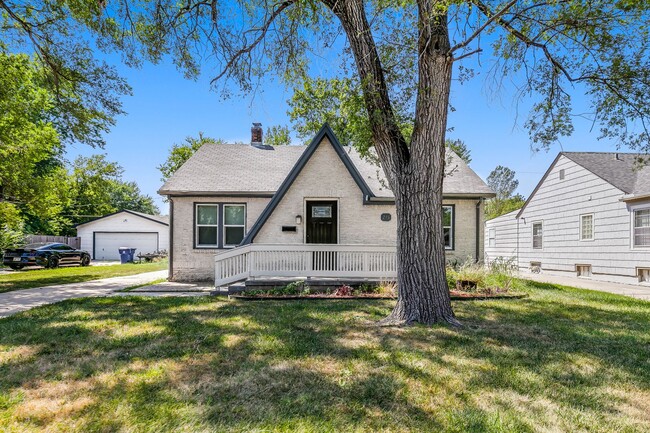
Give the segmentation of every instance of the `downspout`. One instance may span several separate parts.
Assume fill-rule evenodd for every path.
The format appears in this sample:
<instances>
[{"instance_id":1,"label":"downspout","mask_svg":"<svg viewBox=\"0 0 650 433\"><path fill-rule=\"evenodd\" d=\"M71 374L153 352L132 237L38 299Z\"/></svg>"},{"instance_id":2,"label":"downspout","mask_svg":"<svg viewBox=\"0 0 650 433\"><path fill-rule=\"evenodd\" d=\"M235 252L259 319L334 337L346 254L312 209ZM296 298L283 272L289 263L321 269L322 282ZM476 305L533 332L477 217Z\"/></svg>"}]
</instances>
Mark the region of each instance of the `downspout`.
<instances>
[{"instance_id":1,"label":"downspout","mask_svg":"<svg viewBox=\"0 0 650 433\"><path fill-rule=\"evenodd\" d=\"M169 259L168 280L173 282L173 264L174 242L174 202L172 197L168 196L170 204L169 209L170 214L169 223L169 231L170 229L169 237L170 235L169 242L169 253L168 255Z\"/></svg>"},{"instance_id":2,"label":"downspout","mask_svg":"<svg viewBox=\"0 0 650 433\"><path fill-rule=\"evenodd\" d=\"M476 227L475 230L475 262L479 264L480 246L480 209L483 198L480 198L476 204L475 213L476 211L475 217L476 221L475 222Z\"/></svg>"}]
</instances>

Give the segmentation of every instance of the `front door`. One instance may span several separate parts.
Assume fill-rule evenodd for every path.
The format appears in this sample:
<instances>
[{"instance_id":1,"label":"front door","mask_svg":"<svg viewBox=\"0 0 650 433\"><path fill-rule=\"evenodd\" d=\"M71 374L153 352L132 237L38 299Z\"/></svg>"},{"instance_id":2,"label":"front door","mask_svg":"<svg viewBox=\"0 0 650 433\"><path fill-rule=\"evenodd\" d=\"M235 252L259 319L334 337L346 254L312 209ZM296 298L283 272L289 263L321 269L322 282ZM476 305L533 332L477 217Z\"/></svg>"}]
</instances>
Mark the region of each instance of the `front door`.
<instances>
[{"instance_id":1,"label":"front door","mask_svg":"<svg viewBox=\"0 0 650 433\"><path fill-rule=\"evenodd\" d=\"M338 222L337 201L307 201L307 208L306 231L306 243L323 244L334 244L338 243ZM336 251L314 251L312 255L312 266L313 270L335 271L337 268L337 260Z\"/></svg>"},{"instance_id":2,"label":"front door","mask_svg":"<svg viewBox=\"0 0 650 433\"><path fill-rule=\"evenodd\" d=\"M307 201L307 212L306 243L329 244L334 244L338 243L337 222L337 201Z\"/></svg>"}]
</instances>

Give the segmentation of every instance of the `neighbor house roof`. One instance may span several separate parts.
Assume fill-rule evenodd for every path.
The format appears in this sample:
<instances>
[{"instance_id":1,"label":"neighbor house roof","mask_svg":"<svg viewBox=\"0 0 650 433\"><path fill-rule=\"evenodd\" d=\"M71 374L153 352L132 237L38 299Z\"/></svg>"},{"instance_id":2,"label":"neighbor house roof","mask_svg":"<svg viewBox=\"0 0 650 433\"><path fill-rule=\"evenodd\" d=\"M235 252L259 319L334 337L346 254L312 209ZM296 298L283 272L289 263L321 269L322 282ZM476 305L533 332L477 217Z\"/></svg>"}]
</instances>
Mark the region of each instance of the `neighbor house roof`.
<instances>
[{"instance_id":1,"label":"neighbor house roof","mask_svg":"<svg viewBox=\"0 0 650 433\"><path fill-rule=\"evenodd\" d=\"M153 215L135 211L125 209L93 219L89 221L77 225L74 227L79 227L88 224L93 223L106 218L122 213L126 213L140 217L151 221L165 225L169 225L169 216Z\"/></svg>"},{"instance_id":2,"label":"neighbor house roof","mask_svg":"<svg viewBox=\"0 0 650 433\"><path fill-rule=\"evenodd\" d=\"M609 152L560 152L552 163L523 206L516 215L518 219L530 201L547 177L560 158L564 156L610 184L625 194L624 200L633 200L638 198L650 196L650 167L641 162L648 159L648 154Z\"/></svg>"},{"instance_id":3,"label":"neighbor house roof","mask_svg":"<svg viewBox=\"0 0 650 433\"><path fill-rule=\"evenodd\" d=\"M158 192L164 195L231 195L248 196L261 195L272 196L296 167L302 155L311 146L282 146L258 148L250 145L222 144L205 144L164 184ZM311 143L319 142L327 134L331 142L335 142L335 149L345 154L344 162L364 193L369 196L389 200L394 198L383 171L372 156L363 156L351 146L340 146L329 126L325 125ZM453 152L448 152L447 168L448 174L443 181L443 194L447 196L491 197L495 194L472 169Z\"/></svg>"},{"instance_id":4,"label":"neighbor house roof","mask_svg":"<svg viewBox=\"0 0 650 433\"><path fill-rule=\"evenodd\" d=\"M563 155L591 172L627 194L637 195L650 193L650 168L639 163L640 160L646 159L648 155L629 153L589 152L562 152Z\"/></svg>"}]
</instances>

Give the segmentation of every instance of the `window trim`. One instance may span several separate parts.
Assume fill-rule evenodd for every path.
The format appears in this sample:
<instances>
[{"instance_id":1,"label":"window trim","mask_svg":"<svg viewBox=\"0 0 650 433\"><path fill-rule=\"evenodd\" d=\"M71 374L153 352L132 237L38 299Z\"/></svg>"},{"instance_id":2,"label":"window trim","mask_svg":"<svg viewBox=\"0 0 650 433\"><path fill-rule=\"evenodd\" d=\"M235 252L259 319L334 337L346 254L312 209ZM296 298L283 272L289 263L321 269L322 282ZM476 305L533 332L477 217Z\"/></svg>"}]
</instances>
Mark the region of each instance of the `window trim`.
<instances>
[{"instance_id":1,"label":"window trim","mask_svg":"<svg viewBox=\"0 0 650 433\"><path fill-rule=\"evenodd\" d=\"M226 244L226 228L231 227L243 227L243 234L242 241L246 235L246 229L247 209L246 204L238 203L222 203L221 206L221 218L220 222L221 232L221 248L235 248L240 244ZM235 206L244 208L244 221L242 225L238 224L237 225L229 224L227 225L225 222L225 217L226 207L230 207L229 206L233 207Z\"/></svg>"},{"instance_id":2,"label":"window trim","mask_svg":"<svg viewBox=\"0 0 650 433\"><path fill-rule=\"evenodd\" d=\"M455 251L455 218L456 214L455 209L455 204L442 204L442 208L446 207L451 209L451 219L450 226L445 226L443 223L443 241L444 239L444 231L445 227L449 227L450 231L450 246L444 245L444 249L447 251Z\"/></svg>"},{"instance_id":3,"label":"window trim","mask_svg":"<svg viewBox=\"0 0 650 433\"><path fill-rule=\"evenodd\" d=\"M631 209L631 225L630 223L631 231L631 249L646 249L650 248L650 244L646 245L636 245L636 228L635 224L636 220L636 213L640 211L650 211L650 207L644 206L646 207L640 207Z\"/></svg>"},{"instance_id":4,"label":"window trim","mask_svg":"<svg viewBox=\"0 0 650 433\"><path fill-rule=\"evenodd\" d=\"M194 227L194 249L218 249L220 242L219 236L220 216L220 203L194 203L193 223ZM198 210L200 206L208 206L217 208L217 224L198 224ZM199 244L199 227L216 227L217 231L217 238L215 244Z\"/></svg>"},{"instance_id":5,"label":"window trim","mask_svg":"<svg viewBox=\"0 0 650 433\"><path fill-rule=\"evenodd\" d=\"M531 230L532 240L532 248L535 249L543 249L543 243L544 245L543 238L543 231L544 233L543 221L534 221L536 222L532 222ZM540 246L536 247L535 244L535 235L534 233L535 229L535 225L538 225L538 223L541 227L540 244Z\"/></svg>"},{"instance_id":6,"label":"window trim","mask_svg":"<svg viewBox=\"0 0 650 433\"><path fill-rule=\"evenodd\" d=\"M237 205L244 206L244 239L246 235L247 225L247 202L193 202L193 218L192 222L193 226L193 249L198 250L232 249L239 245L224 245L225 240L224 215L224 205ZM204 226L217 227L217 244L199 244L198 230L199 226L197 223L198 209L199 206L216 206L218 210L217 213L217 225L201 225Z\"/></svg>"},{"instance_id":7,"label":"window trim","mask_svg":"<svg viewBox=\"0 0 650 433\"><path fill-rule=\"evenodd\" d=\"M579 217L579 240L582 241L594 241L595 239L595 218L594 213L588 213L586 214L581 214ZM591 218L591 237L589 238L583 238L583 218L588 216L592 217Z\"/></svg>"}]
</instances>

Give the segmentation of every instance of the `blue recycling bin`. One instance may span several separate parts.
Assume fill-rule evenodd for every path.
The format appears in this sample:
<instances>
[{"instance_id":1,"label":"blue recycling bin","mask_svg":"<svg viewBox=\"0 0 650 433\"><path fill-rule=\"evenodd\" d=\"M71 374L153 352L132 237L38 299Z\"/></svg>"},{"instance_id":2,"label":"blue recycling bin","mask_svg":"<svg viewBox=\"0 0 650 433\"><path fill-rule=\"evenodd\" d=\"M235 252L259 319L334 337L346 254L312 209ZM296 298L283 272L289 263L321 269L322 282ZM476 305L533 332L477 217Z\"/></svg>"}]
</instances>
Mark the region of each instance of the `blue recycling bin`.
<instances>
[{"instance_id":1,"label":"blue recycling bin","mask_svg":"<svg viewBox=\"0 0 650 433\"><path fill-rule=\"evenodd\" d=\"M136 249L134 248L121 247L117 250L119 250L121 264L132 263L134 260L134 256Z\"/></svg>"}]
</instances>

